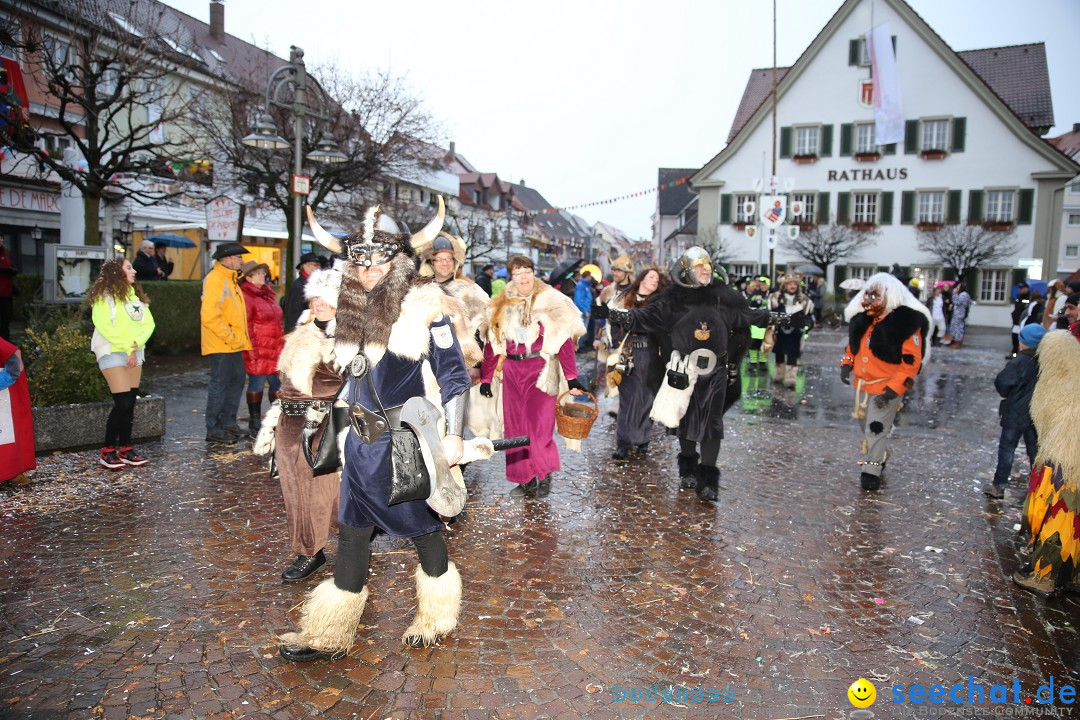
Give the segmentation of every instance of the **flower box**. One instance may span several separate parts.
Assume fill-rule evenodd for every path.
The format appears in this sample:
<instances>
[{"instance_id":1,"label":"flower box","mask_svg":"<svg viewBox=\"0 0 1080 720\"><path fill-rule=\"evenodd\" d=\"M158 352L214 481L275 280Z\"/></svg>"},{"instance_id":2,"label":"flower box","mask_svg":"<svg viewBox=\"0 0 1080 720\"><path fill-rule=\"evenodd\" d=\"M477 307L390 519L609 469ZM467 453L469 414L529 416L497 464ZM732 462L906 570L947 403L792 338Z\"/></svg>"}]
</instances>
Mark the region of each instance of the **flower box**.
<instances>
[{"instance_id":1,"label":"flower box","mask_svg":"<svg viewBox=\"0 0 1080 720\"><path fill-rule=\"evenodd\" d=\"M948 156L946 150L936 149L932 149L930 150L924 150L919 153L921 158L934 160L939 159L943 159Z\"/></svg>"},{"instance_id":2,"label":"flower box","mask_svg":"<svg viewBox=\"0 0 1080 720\"><path fill-rule=\"evenodd\" d=\"M983 227L988 230L995 231L1011 231L1014 227L1014 222L991 221L983 222Z\"/></svg>"},{"instance_id":3,"label":"flower box","mask_svg":"<svg viewBox=\"0 0 1080 720\"><path fill-rule=\"evenodd\" d=\"M916 229L922 231L935 231L940 230L944 227L944 223L937 223L926 222L922 223L916 223Z\"/></svg>"},{"instance_id":4,"label":"flower box","mask_svg":"<svg viewBox=\"0 0 1080 720\"><path fill-rule=\"evenodd\" d=\"M852 229L862 231L872 231L876 229L876 225L872 223L852 223L851 226Z\"/></svg>"},{"instance_id":5,"label":"flower box","mask_svg":"<svg viewBox=\"0 0 1080 720\"><path fill-rule=\"evenodd\" d=\"M818 159L818 154L806 154L804 155L794 155L792 159L795 163L800 164L810 164L815 163Z\"/></svg>"},{"instance_id":6,"label":"flower box","mask_svg":"<svg viewBox=\"0 0 1080 720\"><path fill-rule=\"evenodd\" d=\"M869 152L865 153L854 153L854 159L859 162L875 162L881 158L881 154L878 152Z\"/></svg>"},{"instance_id":7,"label":"flower box","mask_svg":"<svg viewBox=\"0 0 1080 720\"><path fill-rule=\"evenodd\" d=\"M105 424L113 405L112 401L36 407L32 409L34 424L35 448L37 454L58 450L71 450L89 448L100 448L104 443ZM133 441L159 440L165 434L165 399L160 396L139 397L136 403L133 430Z\"/></svg>"},{"instance_id":8,"label":"flower box","mask_svg":"<svg viewBox=\"0 0 1080 720\"><path fill-rule=\"evenodd\" d=\"M733 230L744 230L749 223L745 222L733 222L732 225Z\"/></svg>"}]
</instances>

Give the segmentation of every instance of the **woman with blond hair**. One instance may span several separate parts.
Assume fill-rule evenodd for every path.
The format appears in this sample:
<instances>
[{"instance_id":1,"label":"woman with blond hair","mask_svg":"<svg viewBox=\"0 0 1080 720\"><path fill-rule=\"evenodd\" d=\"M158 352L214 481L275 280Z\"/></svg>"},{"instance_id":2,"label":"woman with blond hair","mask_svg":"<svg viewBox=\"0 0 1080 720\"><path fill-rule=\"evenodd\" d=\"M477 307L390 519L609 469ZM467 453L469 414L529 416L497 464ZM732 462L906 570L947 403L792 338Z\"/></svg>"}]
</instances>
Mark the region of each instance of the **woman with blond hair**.
<instances>
[{"instance_id":1,"label":"woman with blond hair","mask_svg":"<svg viewBox=\"0 0 1080 720\"><path fill-rule=\"evenodd\" d=\"M149 300L135 279L136 271L125 257L118 257L105 263L89 290L87 302L91 306L94 329L91 346L113 398L113 406L106 422L104 447L100 451L99 463L108 469L117 470L129 465L136 466L144 465L148 460L132 448L132 435L135 405L140 382L146 342L154 331L155 323L149 308Z\"/></svg>"}]
</instances>

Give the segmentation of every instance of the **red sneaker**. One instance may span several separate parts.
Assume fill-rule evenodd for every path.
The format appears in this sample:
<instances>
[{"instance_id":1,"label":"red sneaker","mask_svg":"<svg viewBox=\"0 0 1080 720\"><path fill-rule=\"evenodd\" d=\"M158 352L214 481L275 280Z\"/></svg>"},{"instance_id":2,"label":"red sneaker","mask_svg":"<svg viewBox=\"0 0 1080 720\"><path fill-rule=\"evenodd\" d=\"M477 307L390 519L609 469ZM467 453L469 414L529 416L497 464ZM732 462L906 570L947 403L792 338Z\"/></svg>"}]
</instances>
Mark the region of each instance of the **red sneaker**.
<instances>
[{"instance_id":1,"label":"red sneaker","mask_svg":"<svg viewBox=\"0 0 1080 720\"><path fill-rule=\"evenodd\" d=\"M124 468L125 464L120 458L117 451L114 447L106 447L101 449L100 453L99 462L102 466L111 470L116 470Z\"/></svg>"},{"instance_id":2,"label":"red sneaker","mask_svg":"<svg viewBox=\"0 0 1080 720\"><path fill-rule=\"evenodd\" d=\"M129 446L117 449L117 455L119 459L123 464L135 466L140 466L145 464L148 462L147 458L142 456Z\"/></svg>"}]
</instances>

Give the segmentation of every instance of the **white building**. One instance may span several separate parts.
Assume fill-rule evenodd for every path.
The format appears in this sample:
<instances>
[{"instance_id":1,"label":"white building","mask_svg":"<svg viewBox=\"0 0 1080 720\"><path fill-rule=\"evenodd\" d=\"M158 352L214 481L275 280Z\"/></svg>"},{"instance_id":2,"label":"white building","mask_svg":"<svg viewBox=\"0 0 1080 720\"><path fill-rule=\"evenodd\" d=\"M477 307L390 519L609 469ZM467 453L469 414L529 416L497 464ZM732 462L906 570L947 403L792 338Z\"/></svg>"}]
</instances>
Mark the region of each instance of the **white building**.
<instances>
[{"instance_id":1,"label":"white building","mask_svg":"<svg viewBox=\"0 0 1080 720\"><path fill-rule=\"evenodd\" d=\"M1077 163L1041 138L1053 124L1045 51L1042 43L956 53L902 0L847 0L792 67L780 69L777 88L778 178L792 180L790 199L805 201L812 222L842 221L872 225L881 231L875 245L853 257L840 260L833 281L849 276L865 276L896 263L929 282L943 277L942 261L917 249L915 227L965 222L988 223L1014 230L1019 249L1013 256L981 269L968 281L977 304L970 315L972 324L1008 326L1008 288L1027 271L1019 270L1021 258L1041 258L1045 276L1057 267L1059 237L1052 219L1061 217L1063 192L1058 191L1080 171ZM772 155L771 70L753 70L725 148L690 179L699 194L698 233L713 232L732 249L733 265L742 269L769 260L762 235L749 239L741 223L758 221L743 215L744 199L757 199L753 183L761 174L763 152ZM871 76L863 39L872 24L888 23L894 42L906 130L904 142L882 148L873 144L873 108L866 104L862 86ZM799 264L802 259L780 246L776 252L776 264Z\"/></svg>"},{"instance_id":2,"label":"white building","mask_svg":"<svg viewBox=\"0 0 1080 720\"><path fill-rule=\"evenodd\" d=\"M1057 277L1064 279L1072 276L1080 271L1080 178L1076 178L1064 190L1064 202L1063 215L1061 219L1059 252L1056 268ZM1072 131L1052 139L1051 142L1060 150L1075 160L1080 161L1080 123L1074 123Z\"/></svg>"}]
</instances>

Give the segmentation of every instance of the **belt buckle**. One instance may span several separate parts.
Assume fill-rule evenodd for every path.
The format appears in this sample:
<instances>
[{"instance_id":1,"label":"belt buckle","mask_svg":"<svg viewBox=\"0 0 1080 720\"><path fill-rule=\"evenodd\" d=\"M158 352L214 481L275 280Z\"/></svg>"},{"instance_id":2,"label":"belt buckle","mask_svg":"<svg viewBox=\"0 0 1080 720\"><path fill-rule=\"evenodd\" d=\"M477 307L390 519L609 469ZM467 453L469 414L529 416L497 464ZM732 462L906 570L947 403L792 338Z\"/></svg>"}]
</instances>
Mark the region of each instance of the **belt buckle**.
<instances>
[{"instance_id":1,"label":"belt buckle","mask_svg":"<svg viewBox=\"0 0 1080 720\"><path fill-rule=\"evenodd\" d=\"M350 407L350 419L354 430L365 443L370 445L377 441L388 429L386 420L380 415L369 410L358 403L353 403Z\"/></svg>"}]
</instances>

